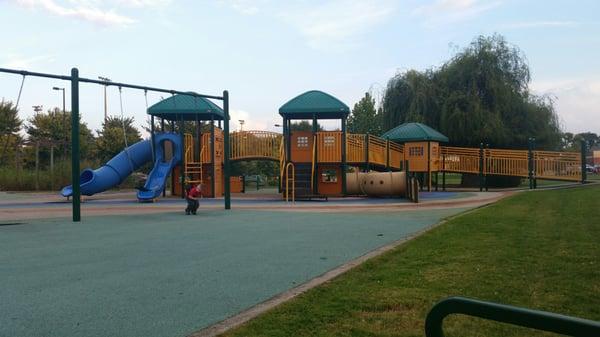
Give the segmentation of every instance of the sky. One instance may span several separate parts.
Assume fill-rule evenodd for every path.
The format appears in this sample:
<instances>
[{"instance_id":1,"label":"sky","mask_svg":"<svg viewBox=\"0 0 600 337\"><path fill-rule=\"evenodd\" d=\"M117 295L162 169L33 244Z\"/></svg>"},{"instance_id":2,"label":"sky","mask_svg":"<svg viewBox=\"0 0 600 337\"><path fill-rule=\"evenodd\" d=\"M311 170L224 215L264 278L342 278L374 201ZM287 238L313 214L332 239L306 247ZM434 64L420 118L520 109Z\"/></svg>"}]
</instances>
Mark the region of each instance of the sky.
<instances>
[{"instance_id":1,"label":"sky","mask_svg":"<svg viewBox=\"0 0 600 337\"><path fill-rule=\"evenodd\" d=\"M501 34L525 54L531 71L530 90L539 95L549 95L554 101L564 131L600 133L600 1L434 0L423 1L381 0L358 1L344 0L319 1L233 0L0 0L0 67L68 75L72 67L78 67L81 77L96 78L101 75L115 81L216 95L229 90L233 130L239 128L239 120L245 120L244 129L278 130L275 124L282 122L277 109L296 95L315 89L331 93L351 107L369 90L379 100L387 83L394 74L411 69L423 70L440 66L479 35ZM29 77L25 79L19 113L24 120L35 114L31 106L43 104L44 110L62 105L61 92L52 90L53 86L67 87L67 110L69 110L70 83ZM83 120L93 130L99 129L103 118L103 87L82 83L80 108ZM124 88L122 94L123 116L135 117L136 125L143 125L147 117L143 92ZM16 101L21 80L19 75L0 74L0 98ZM107 94L109 115L121 115L118 88L110 87ZM148 104L152 105L167 95L148 93Z\"/></svg>"}]
</instances>

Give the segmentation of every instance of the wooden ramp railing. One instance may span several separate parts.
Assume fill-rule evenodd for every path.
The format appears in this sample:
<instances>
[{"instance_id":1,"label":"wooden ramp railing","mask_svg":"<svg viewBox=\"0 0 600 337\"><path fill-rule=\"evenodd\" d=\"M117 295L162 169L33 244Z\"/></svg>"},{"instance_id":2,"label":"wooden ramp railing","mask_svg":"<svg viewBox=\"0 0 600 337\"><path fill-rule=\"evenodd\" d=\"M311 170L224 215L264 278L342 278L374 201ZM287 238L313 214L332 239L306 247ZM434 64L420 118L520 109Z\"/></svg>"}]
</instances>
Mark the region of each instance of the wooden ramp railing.
<instances>
[{"instance_id":1,"label":"wooden ramp railing","mask_svg":"<svg viewBox=\"0 0 600 337\"><path fill-rule=\"evenodd\" d=\"M441 147L442 165L444 172L469 173L473 173L475 174L480 172L480 150L475 148L447 147Z\"/></svg>"},{"instance_id":2,"label":"wooden ramp railing","mask_svg":"<svg viewBox=\"0 0 600 337\"><path fill-rule=\"evenodd\" d=\"M528 177L528 150L514 150L492 149L486 149L484 152L484 161L485 165L483 169L484 174L493 175Z\"/></svg>"},{"instance_id":3,"label":"wooden ramp railing","mask_svg":"<svg viewBox=\"0 0 600 337\"><path fill-rule=\"evenodd\" d=\"M529 177L535 179L544 179L578 181L582 180L582 166L580 153L568 152L538 151L440 146L439 157L431 159L440 161L439 171L472 174ZM401 169L406 158L403 146L379 137L371 135L347 133L346 138L346 162L350 165L368 164L391 169ZM282 135L275 132L250 130L231 133L231 160L240 160L263 159L279 161L281 166L285 165L283 139ZM341 163L343 134L339 131L316 132L314 140L314 150L312 164L319 163ZM209 163L211 159L209 151L203 151L200 162ZM208 134L203 134L202 145L210 146L210 139ZM186 150L186 162L192 162L190 154ZM283 179L284 169L280 170L280 179ZM191 141L186 137L186 144Z\"/></svg>"},{"instance_id":4,"label":"wooden ramp railing","mask_svg":"<svg viewBox=\"0 0 600 337\"><path fill-rule=\"evenodd\" d=\"M582 180L582 169L581 154L572 152L533 151L533 161L535 176L540 178L561 180L578 181Z\"/></svg>"},{"instance_id":5,"label":"wooden ramp railing","mask_svg":"<svg viewBox=\"0 0 600 337\"><path fill-rule=\"evenodd\" d=\"M230 160L265 159L279 161L280 155L279 151L282 140L282 135L276 132L264 131L251 130L247 131L234 132L230 134Z\"/></svg>"},{"instance_id":6,"label":"wooden ramp railing","mask_svg":"<svg viewBox=\"0 0 600 337\"><path fill-rule=\"evenodd\" d=\"M442 171L447 172L490 175L512 176L536 179L582 181L582 169L581 154L573 152L539 151L499 149L487 149L452 147L443 147L441 149Z\"/></svg>"}]
</instances>

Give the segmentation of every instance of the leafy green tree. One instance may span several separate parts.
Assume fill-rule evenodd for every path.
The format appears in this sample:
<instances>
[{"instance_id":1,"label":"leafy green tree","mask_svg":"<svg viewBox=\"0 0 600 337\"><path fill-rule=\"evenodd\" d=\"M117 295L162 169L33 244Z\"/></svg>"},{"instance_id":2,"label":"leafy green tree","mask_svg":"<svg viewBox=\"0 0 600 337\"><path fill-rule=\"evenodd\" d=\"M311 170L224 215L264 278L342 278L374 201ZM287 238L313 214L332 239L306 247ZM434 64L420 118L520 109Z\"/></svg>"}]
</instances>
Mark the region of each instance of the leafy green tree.
<instances>
[{"instance_id":1,"label":"leafy green tree","mask_svg":"<svg viewBox=\"0 0 600 337\"><path fill-rule=\"evenodd\" d=\"M301 120L303 121L296 122L292 122L291 125L291 130L294 131L312 131L312 121ZM323 127L317 123L317 130L320 131L324 131Z\"/></svg>"},{"instance_id":2,"label":"leafy green tree","mask_svg":"<svg viewBox=\"0 0 600 337\"><path fill-rule=\"evenodd\" d=\"M126 138L128 147L142 139L139 131L134 125L134 117L128 117L124 118L112 116L106 119L102 125L102 130L97 130L98 136L96 144L97 150L97 157L101 160L105 162L120 152L126 147L125 140Z\"/></svg>"},{"instance_id":3,"label":"leafy green tree","mask_svg":"<svg viewBox=\"0 0 600 337\"><path fill-rule=\"evenodd\" d=\"M364 134L367 133L375 135L381 135L381 129L380 114L378 114L375 105L375 100L368 91L361 100L355 104L349 117L347 123L349 133L360 133Z\"/></svg>"},{"instance_id":4,"label":"leafy green tree","mask_svg":"<svg viewBox=\"0 0 600 337\"><path fill-rule=\"evenodd\" d=\"M46 113L38 113L29 119L26 128L28 139L31 143L39 142L45 144L40 149L40 155L42 160L47 159L50 155L50 145L53 144L55 149L55 156L62 154L64 160L70 152L71 146L71 111L63 112L60 108L49 109ZM94 147L94 137L91 130L87 126L87 124L80 121L79 127L80 157L83 159L91 158Z\"/></svg>"},{"instance_id":5,"label":"leafy green tree","mask_svg":"<svg viewBox=\"0 0 600 337\"><path fill-rule=\"evenodd\" d=\"M570 132L565 132L561 134L561 149L564 150L572 150L574 147L574 142L575 142L574 138L574 134Z\"/></svg>"},{"instance_id":6,"label":"leafy green tree","mask_svg":"<svg viewBox=\"0 0 600 337\"><path fill-rule=\"evenodd\" d=\"M586 149L590 149L594 147L599 144L600 144L600 140L599 136L595 133L589 132L582 132L584 133L579 133L573 136L574 144L577 150L580 150L581 146L581 141L584 141L586 144Z\"/></svg>"},{"instance_id":7,"label":"leafy green tree","mask_svg":"<svg viewBox=\"0 0 600 337\"><path fill-rule=\"evenodd\" d=\"M18 109L14 106L12 102L2 100L0 103L0 138L2 149L0 155L0 163L6 163L9 150L14 150L15 147L10 145L14 145L18 137L18 132L22 127L23 122L18 116Z\"/></svg>"},{"instance_id":8,"label":"leafy green tree","mask_svg":"<svg viewBox=\"0 0 600 337\"><path fill-rule=\"evenodd\" d=\"M559 124L552 100L547 97L535 96L529 92L530 73L525 57L517 47L510 45L500 34L487 37L481 36L439 68L420 72L413 70L398 74L388 82L383 101L383 126L386 131L402 123L415 121L425 123L447 135L455 146L478 146L480 142L485 142L494 147L521 148L527 147L527 138L536 137L537 148L556 149L561 145L561 136Z\"/></svg>"}]
</instances>

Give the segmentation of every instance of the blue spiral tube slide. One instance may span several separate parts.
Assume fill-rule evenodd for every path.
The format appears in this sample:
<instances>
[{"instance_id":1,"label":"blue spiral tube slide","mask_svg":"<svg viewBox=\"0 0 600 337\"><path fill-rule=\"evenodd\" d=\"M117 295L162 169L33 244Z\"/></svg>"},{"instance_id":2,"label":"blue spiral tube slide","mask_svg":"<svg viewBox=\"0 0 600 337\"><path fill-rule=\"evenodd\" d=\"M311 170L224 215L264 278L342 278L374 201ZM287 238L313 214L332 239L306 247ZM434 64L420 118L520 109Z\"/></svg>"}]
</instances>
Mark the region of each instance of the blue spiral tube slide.
<instances>
[{"instance_id":1,"label":"blue spiral tube slide","mask_svg":"<svg viewBox=\"0 0 600 337\"><path fill-rule=\"evenodd\" d=\"M162 192L165 187L167 177L176 165L180 163L182 159L181 155L182 149L181 139L179 136L172 133L164 133L162 134L155 135L156 155L154 166L152 170L149 174L144 187L138 191L137 195L138 201L150 201L158 197ZM165 158L163 142L170 141L173 145L173 155L171 159L167 160Z\"/></svg>"},{"instance_id":2,"label":"blue spiral tube slide","mask_svg":"<svg viewBox=\"0 0 600 337\"><path fill-rule=\"evenodd\" d=\"M150 140L144 140L130 146L122 151L101 167L95 170L88 168L82 171L80 178L80 190L82 195L90 196L94 194L102 192L120 184L124 180L132 173L146 163L152 160L152 148ZM172 133L155 134L155 144L159 144L167 140L172 141L178 151L174 151L176 155L172 159L169 166L172 168L181 161L180 149L181 143L180 136ZM73 194L72 185L64 187L61 191L61 196L68 197ZM164 158L164 154L162 150L162 146L157 146L156 149L157 158ZM165 175L160 176L165 180L168 175L168 171ZM157 160L155 165L163 163Z\"/></svg>"}]
</instances>

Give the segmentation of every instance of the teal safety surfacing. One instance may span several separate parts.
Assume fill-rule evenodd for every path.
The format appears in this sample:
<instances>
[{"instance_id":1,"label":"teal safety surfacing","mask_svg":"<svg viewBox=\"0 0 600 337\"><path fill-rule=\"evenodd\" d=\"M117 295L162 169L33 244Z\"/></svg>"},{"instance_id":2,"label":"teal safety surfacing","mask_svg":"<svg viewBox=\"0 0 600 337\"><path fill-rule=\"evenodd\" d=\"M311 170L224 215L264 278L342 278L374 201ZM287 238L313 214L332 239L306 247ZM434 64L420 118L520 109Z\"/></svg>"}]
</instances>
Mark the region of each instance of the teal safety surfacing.
<instances>
[{"instance_id":1,"label":"teal safety surfacing","mask_svg":"<svg viewBox=\"0 0 600 337\"><path fill-rule=\"evenodd\" d=\"M117 216L85 217L81 223L71 223L68 219L37 221L11 226L0 226L0 336L184 336L239 312L381 246L411 234L463 209L387 212L322 213L269 211L202 211L195 217L175 213Z\"/></svg>"}]
</instances>

